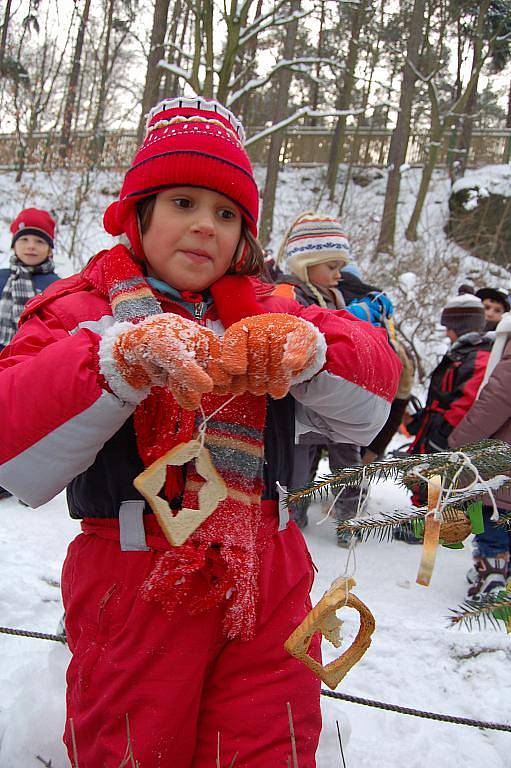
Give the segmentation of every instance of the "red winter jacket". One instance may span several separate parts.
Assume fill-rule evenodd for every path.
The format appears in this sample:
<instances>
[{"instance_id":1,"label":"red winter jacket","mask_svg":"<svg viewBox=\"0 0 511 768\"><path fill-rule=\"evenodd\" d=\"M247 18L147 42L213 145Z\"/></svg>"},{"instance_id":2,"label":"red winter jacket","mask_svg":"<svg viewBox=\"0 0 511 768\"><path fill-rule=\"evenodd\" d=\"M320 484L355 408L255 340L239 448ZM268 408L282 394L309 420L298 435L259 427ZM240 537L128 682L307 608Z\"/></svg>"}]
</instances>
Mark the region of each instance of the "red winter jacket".
<instances>
[{"instance_id":1,"label":"red winter jacket","mask_svg":"<svg viewBox=\"0 0 511 768\"><path fill-rule=\"evenodd\" d=\"M0 439L0 484L34 507L43 504L67 486L72 513L78 517L94 516L115 517L122 500L140 498L132 486L132 478L142 470L131 419L135 406L122 401L104 387L98 373L98 349L102 334L114 323L103 274L108 251L99 253L80 274L54 284L27 305L19 332L0 356L0 411L4 416ZM336 442L369 443L385 421L398 384L401 363L387 342L385 331L360 321L345 311L334 312L316 307L305 308L293 301L268 295L256 281L240 277L240 285L256 291L254 298L268 312L286 312L309 320L324 334L328 345L326 366L310 380L294 386L290 396L283 401L269 401L265 443L267 464L281 464L266 476L267 494L274 499L273 481L289 473L290 444L293 438L293 415L301 430L320 432ZM163 310L190 317L183 306L158 293ZM221 334L222 328L214 305L205 313L205 323ZM286 424L279 424L279 414L284 414Z\"/></svg>"},{"instance_id":2,"label":"red winter jacket","mask_svg":"<svg viewBox=\"0 0 511 768\"><path fill-rule=\"evenodd\" d=\"M459 337L442 359L432 374L425 408L418 412L408 430L416 436L408 452L413 454L432 453L448 449L448 438L451 432L463 418L473 404L482 381L490 353L492 341L488 336L474 332Z\"/></svg>"},{"instance_id":3,"label":"red winter jacket","mask_svg":"<svg viewBox=\"0 0 511 768\"><path fill-rule=\"evenodd\" d=\"M487 383L477 399L463 419L451 433L449 437L449 446L453 449L485 439L499 439L511 444L511 340L506 343L503 355L493 371ZM511 509L511 486L494 493L498 506L505 509ZM489 497L485 497L484 503L490 503Z\"/></svg>"}]
</instances>

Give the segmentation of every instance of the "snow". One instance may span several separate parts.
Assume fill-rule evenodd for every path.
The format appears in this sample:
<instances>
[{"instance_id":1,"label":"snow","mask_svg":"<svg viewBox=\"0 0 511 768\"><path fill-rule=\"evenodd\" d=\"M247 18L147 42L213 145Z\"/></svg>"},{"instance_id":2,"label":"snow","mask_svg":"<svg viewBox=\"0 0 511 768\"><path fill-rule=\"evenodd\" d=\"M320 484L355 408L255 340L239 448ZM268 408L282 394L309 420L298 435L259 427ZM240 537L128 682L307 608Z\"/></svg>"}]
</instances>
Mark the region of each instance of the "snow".
<instances>
[{"instance_id":1,"label":"snow","mask_svg":"<svg viewBox=\"0 0 511 768\"><path fill-rule=\"evenodd\" d=\"M472 169L467 172L465 176L455 181L453 185L453 193L466 189L477 191L479 197L486 197L490 194L497 194L506 197L511 197L511 169L509 165L491 165L476 169Z\"/></svg>"},{"instance_id":2,"label":"snow","mask_svg":"<svg viewBox=\"0 0 511 768\"><path fill-rule=\"evenodd\" d=\"M511 645L505 632L456 630L448 627L447 614L465 598L465 573L471 562L470 547L458 551L440 548L430 588L419 587L414 583L422 548L398 542L380 543L374 539L356 546L355 594L368 605L377 620L371 648L337 688L340 692L423 710L496 722L507 722L511 689ZM322 697L324 726L317 757L318 768L342 765L336 726L339 721L346 765L361 768L422 768L426 764L440 768L489 765L502 768L509 765L509 734L424 720ZM11 499L0 502L2 525L0 533L0 622L3 626L55 633L62 615L58 583L67 545L78 531L78 523L68 517L63 493L35 511ZM65 671L70 652L61 644L0 634L0 765L21 768L38 765L37 754L54 768L68 766L60 738L64 720ZM318 570L313 590L313 603L317 602L334 579L344 573L348 552L336 546L333 522L323 519L321 505L315 504L310 511L310 523L304 534ZM404 490L387 481L372 487L367 512L390 511L408 503ZM345 642L352 640L357 628L357 613L343 608ZM339 652L324 642L324 661L332 661Z\"/></svg>"}]
</instances>

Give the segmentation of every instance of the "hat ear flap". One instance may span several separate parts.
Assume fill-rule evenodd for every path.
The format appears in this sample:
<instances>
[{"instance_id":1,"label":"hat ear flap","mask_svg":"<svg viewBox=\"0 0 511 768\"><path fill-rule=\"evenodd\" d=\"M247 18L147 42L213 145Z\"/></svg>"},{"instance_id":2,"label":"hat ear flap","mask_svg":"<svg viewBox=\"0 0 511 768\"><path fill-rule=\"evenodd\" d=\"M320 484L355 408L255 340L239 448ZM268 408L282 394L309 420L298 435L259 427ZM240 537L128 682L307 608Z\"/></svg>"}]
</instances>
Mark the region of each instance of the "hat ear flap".
<instances>
[{"instance_id":1,"label":"hat ear flap","mask_svg":"<svg viewBox=\"0 0 511 768\"><path fill-rule=\"evenodd\" d=\"M118 200L109 205L104 214L103 221L104 227L107 232L112 235L117 236L121 235L124 230L119 214L120 214L120 204Z\"/></svg>"},{"instance_id":2,"label":"hat ear flap","mask_svg":"<svg viewBox=\"0 0 511 768\"><path fill-rule=\"evenodd\" d=\"M126 235L132 248L134 254L138 260L145 261L145 256L142 244L140 226L136 208L129 210L125 219L121 220L121 212L122 210L120 201L115 201L106 209L103 220L105 230L110 234L114 236Z\"/></svg>"}]
</instances>

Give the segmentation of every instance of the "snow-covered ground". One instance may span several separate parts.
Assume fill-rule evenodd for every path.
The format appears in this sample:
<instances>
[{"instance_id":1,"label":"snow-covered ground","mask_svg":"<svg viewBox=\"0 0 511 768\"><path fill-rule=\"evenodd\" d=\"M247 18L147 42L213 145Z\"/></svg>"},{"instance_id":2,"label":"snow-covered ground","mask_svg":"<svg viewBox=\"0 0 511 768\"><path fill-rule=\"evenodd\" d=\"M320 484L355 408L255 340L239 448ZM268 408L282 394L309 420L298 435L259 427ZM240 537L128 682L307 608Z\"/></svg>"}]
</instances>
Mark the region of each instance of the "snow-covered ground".
<instances>
[{"instance_id":1,"label":"snow-covered ground","mask_svg":"<svg viewBox=\"0 0 511 768\"><path fill-rule=\"evenodd\" d=\"M370 540L356 547L356 594L368 605L377 620L371 648L340 685L340 692L430 711L497 722L508 722L511 691L511 642L505 632L456 630L447 627L447 613L464 599L466 587L465 573L470 564L470 550L440 549L430 588L416 586L415 581L421 547ZM336 723L340 723L345 761L348 768L425 768L479 767L506 768L511 764L511 734L429 721L323 698L324 727L317 758L318 768L342 766ZM64 716L65 669L70 654L60 643L0 635L0 765L9 768L27 768L44 765L37 755L54 768L68 766L60 739ZM67 544L79 528L67 515L64 494L37 510L28 509L14 500L0 501L0 625L55 633L62 613L58 583ZM312 598L316 603L332 580L344 572L348 552L336 547L333 522L322 520L322 508L315 504L310 513L310 522L305 534L318 570ZM367 511L390 510L407 504L405 493L390 482L373 486ZM357 613L344 609L344 634L347 642L356 632ZM337 651L324 643L324 658L332 661Z\"/></svg>"}]
</instances>

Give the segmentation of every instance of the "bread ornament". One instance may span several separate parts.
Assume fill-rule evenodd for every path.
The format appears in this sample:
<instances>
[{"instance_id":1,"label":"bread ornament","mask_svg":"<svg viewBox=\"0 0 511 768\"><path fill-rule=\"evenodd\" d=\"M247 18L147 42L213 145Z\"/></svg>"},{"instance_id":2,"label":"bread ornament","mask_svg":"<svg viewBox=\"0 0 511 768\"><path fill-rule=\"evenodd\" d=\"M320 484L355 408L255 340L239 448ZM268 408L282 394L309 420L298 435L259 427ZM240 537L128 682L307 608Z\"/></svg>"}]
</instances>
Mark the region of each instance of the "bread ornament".
<instances>
[{"instance_id":1,"label":"bread ornament","mask_svg":"<svg viewBox=\"0 0 511 768\"><path fill-rule=\"evenodd\" d=\"M284 644L286 651L309 667L330 689L335 689L348 672L362 657L371 644L371 637L375 628L375 620L367 606L349 591L356 583L354 579L342 577L335 580L321 599L289 637ZM338 649L342 641L340 630L343 622L336 616L336 611L345 607L353 608L360 614L360 626L356 637L352 644L333 662L323 665L311 657L308 652L313 635L318 631Z\"/></svg>"},{"instance_id":2,"label":"bread ornament","mask_svg":"<svg viewBox=\"0 0 511 768\"><path fill-rule=\"evenodd\" d=\"M154 462L134 479L134 486L148 502L156 517L168 542L173 546L181 546L197 528L214 512L218 505L227 495L227 487L215 468L208 449L203 446L200 440L195 439L177 445ZM196 472L207 481L198 492L199 509L183 508L176 513L171 509L167 501L158 495L165 482L167 466L181 466L196 459Z\"/></svg>"}]
</instances>

